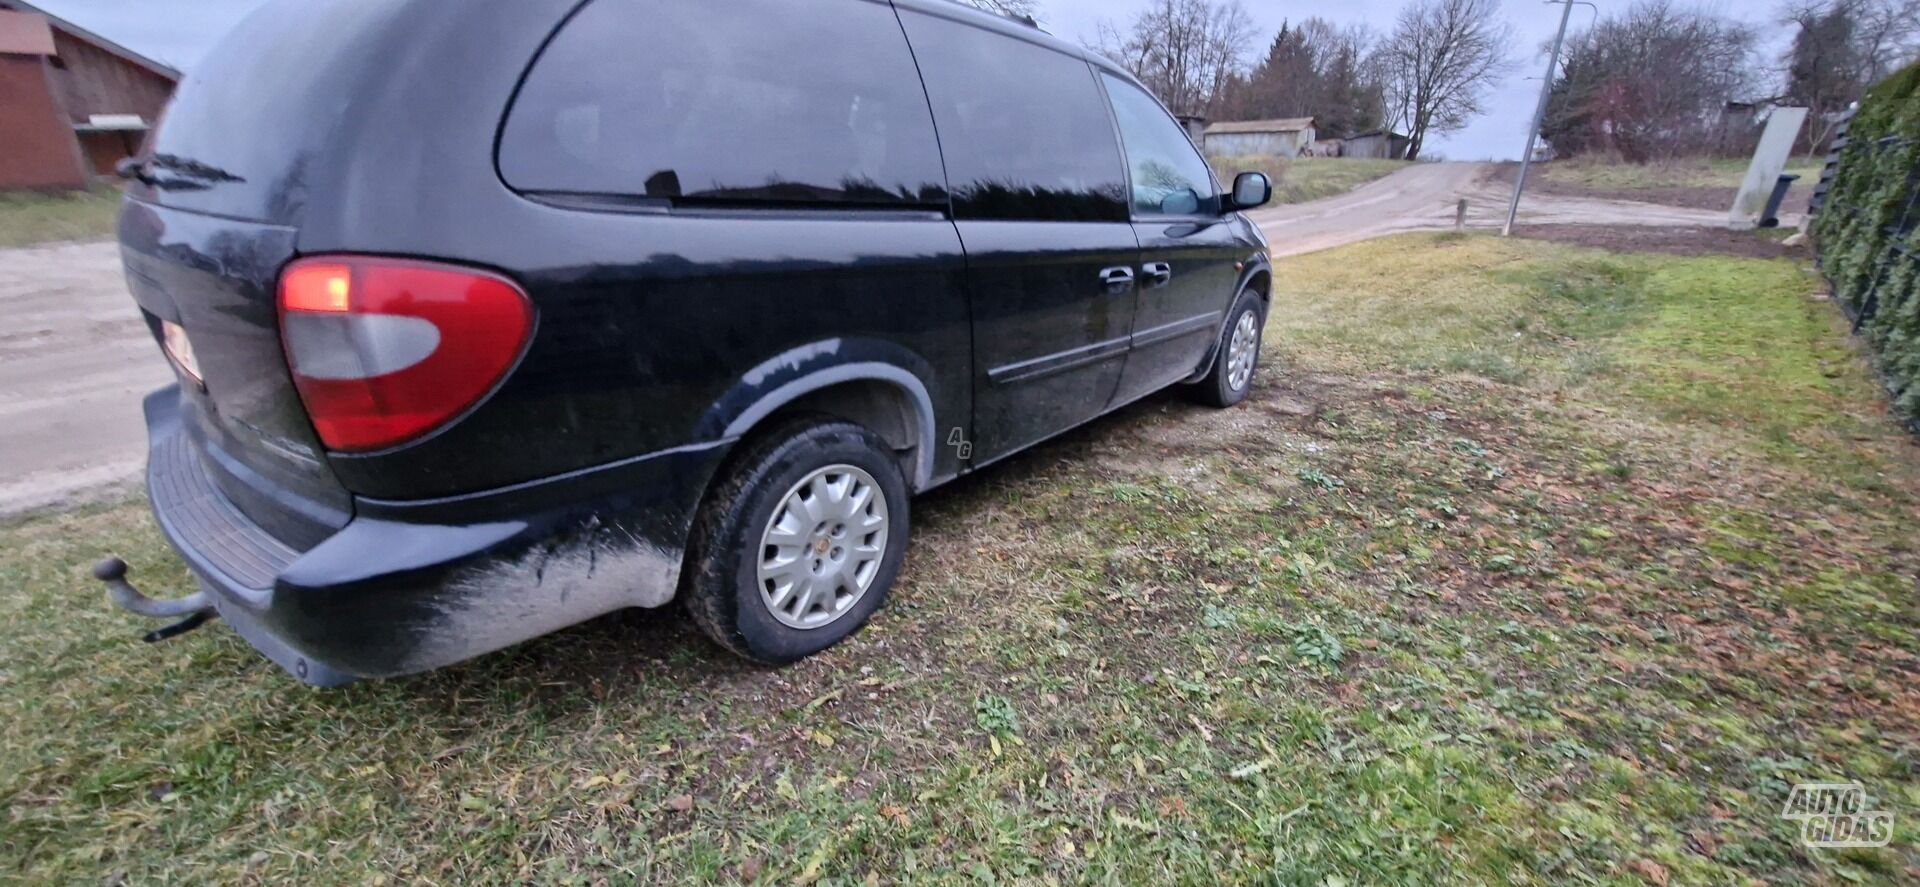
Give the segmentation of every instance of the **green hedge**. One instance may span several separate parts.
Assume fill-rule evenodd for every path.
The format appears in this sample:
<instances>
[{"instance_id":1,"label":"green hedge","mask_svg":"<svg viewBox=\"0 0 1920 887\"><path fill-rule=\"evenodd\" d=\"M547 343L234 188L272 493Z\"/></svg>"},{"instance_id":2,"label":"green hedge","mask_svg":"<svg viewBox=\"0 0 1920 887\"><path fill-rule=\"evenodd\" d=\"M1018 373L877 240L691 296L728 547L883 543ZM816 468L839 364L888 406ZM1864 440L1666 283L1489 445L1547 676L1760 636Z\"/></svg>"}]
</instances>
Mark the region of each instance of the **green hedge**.
<instances>
[{"instance_id":1,"label":"green hedge","mask_svg":"<svg viewBox=\"0 0 1920 887\"><path fill-rule=\"evenodd\" d=\"M1834 286L1835 295L1855 318L1867 312L1859 327L1891 389L1897 409L1909 425L1920 431L1920 205L1914 194L1920 186L1920 63L1915 63L1875 86L1866 96L1851 124L1832 186L1812 229L1821 250L1821 267Z\"/></svg>"}]
</instances>

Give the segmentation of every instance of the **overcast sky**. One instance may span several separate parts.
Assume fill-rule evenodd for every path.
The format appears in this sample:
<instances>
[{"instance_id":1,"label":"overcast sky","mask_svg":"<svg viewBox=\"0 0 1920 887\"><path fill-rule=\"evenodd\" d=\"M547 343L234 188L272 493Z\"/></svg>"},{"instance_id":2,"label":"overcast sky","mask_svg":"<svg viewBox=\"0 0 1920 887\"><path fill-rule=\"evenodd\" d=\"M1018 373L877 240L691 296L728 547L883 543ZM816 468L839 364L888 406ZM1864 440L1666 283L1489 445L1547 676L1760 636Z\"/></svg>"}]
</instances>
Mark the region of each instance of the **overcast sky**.
<instances>
[{"instance_id":1,"label":"overcast sky","mask_svg":"<svg viewBox=\"0 0 1920 887\"><path fill-rule=\"evenodd\" d=\"M229 27L265 0L33 0L47 10L180 68L191 67ZM1488 112L1461 132L1439 139L1433 149L1451 159L1515 158L1522 149L1526 129L1535 105L1546 58L1538 51L1556 28L1561 7L1536 0L1503 0L1503 13L1516 31L1516 69L1489 97ZM1250 60L1264 55L1267 41L1284 21L1318 15L1340 24L1365 23L1382 32L1391 28L1396 11L1408 0L1341 0L1337 4L1310 0L1242 0L1266 37L1248 51ZM1077 42L1093 41L1103 18L1122 25L1148 0L1040 0L1042 24L1051 32ZM1698 0L1691 4L1719 12L1738 7L1742 18L1763 28L1767 53L1776 53L1791 36L1785 26L1777 23L1773 0ZM1573 11L1575 31L1592 20L1594 12L1583 5ZM1624 8L1631 0L1595 0L1602 10Z\"/></svg>"}]
</instances>

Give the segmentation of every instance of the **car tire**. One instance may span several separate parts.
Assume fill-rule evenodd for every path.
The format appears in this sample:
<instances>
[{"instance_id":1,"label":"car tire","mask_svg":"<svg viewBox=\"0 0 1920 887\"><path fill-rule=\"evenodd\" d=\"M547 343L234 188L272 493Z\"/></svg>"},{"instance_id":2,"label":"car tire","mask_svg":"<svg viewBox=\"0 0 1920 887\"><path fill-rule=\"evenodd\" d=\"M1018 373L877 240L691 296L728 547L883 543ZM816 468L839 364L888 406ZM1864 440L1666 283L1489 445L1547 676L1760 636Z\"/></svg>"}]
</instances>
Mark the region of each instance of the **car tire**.
<instances>
[{"instance_id":1,"label":"car tire","mask_svg":"<svg viewBox=\"0 0 1920 887\"><path fill-rule=\"evenodd\" d=\"M1212 368L1204 378L1188 388L1194 399L1203 404L1218 408L1227 408L1238 404L1246 398L1257 370L1264 325L1264 305L1258 293L1250 289L1242 292L1223 331Z\"/></svg>"},{"instance_id":2,"label":"car tire","mask_svg":"<svg viewBox=\"0 0 1920 887\"><path fill-rule=\"evenodd\" d=\"M786 422L744 445L702 507L691 535L683 600L695 623L719 645L742 657L766 665L785 665L825 650L857 632L885 600L905 558L909 528L908 489L895 455L881 439L861 426L825 417L804 417Z\"/></svg>"}]
</instances>

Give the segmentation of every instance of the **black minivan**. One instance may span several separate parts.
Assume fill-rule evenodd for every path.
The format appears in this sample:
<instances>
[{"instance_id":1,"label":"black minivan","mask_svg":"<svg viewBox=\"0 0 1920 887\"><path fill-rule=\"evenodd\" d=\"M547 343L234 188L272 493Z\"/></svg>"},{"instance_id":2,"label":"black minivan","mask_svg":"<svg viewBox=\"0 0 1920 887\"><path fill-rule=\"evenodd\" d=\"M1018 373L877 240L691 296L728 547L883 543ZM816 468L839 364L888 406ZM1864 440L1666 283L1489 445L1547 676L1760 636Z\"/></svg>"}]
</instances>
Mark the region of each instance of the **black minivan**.
<instances>
[{"instance_id":1,"label":"black minivan","mask_svg":"<svg viewBox=\"0 0 1920 887\"><path fill-rule=\"evenodd\" d=\"M788 663L855 632L882 603L905 558L911 497L1171 385L1219 407L1240 401L1254 373L1271 277L1263 238L1241 211L1267 202L1272 188L1256 173L1224 190L1174 117L1121 68L1030 25L941 0L279 0L248 19L182 82L149 151L122 170L131 181L119 229L129 287L180 382L147 398L150 497L160 525L204 586L185 602L140 598L111 561L101 571L123 603L148 615L218 616L299 679L323 686L434 669L613 611L681 602L721 646L762 663Z\"/></svg>"}]
</instances>

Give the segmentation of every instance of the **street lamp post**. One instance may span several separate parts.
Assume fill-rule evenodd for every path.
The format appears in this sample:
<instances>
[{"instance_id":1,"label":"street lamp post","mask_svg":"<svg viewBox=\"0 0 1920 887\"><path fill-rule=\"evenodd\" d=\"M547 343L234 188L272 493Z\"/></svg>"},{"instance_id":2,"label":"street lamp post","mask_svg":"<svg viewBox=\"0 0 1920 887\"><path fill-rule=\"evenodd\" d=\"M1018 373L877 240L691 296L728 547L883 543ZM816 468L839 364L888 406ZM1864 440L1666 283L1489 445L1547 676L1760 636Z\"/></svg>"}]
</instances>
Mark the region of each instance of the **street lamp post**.
<instances>
[{"instance_id":1,"label":"street lamp post","mask_svg":"<svg viewBox=\"0 0 1920 887\"><path fill-rule=\"evenodd\" d=\"M1550 54L1549 65L1544 79L1538 104L1527 135L1526 147L1521 159L1521 165L1503 231L1503 236L1511 236L1532 158L1548 107L1554 78L1569 24L1572 9L1575 4L1594 6L1581 0L1546 0L1549 4L1559 3L1564 6L1562 18Z\"/></svg>"}]
</instances>

